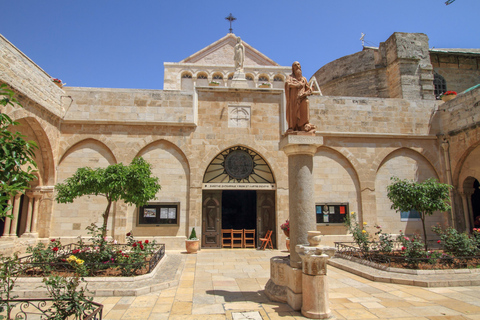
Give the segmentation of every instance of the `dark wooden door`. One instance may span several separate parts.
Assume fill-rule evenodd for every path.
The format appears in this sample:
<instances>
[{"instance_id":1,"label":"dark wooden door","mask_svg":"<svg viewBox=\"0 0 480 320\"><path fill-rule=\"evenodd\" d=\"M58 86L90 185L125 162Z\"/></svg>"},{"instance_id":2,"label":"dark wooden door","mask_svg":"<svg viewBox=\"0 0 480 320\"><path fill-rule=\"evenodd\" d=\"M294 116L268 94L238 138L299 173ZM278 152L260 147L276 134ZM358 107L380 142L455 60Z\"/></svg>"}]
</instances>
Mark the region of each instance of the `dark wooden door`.
<instances>
[{"instance_id":1,"label":"dark wooden door","mask_svg":"<svg viewBox=\"0 0 480 320\"><path fill-rule=\"evenodd\" d=\"M221 231L221 205L222 193L221 189L216 191L203 191L202 222L202 247L211 248L221 248L221 241L220 237Z\"/></svg>"},{"instance_id":2,"label":"dark wooden door","mask_svg":"<svg viewBox=\"0 0 480 320\"><path fill-rule=\"evenodd\" d=\"M257 190L257 243L261 243L258 239L265 236L268 230L273 230L272 237L271 236L273 246L276 247L275 217L275 191L265 191Z\"/></svg>"}]
</instances>

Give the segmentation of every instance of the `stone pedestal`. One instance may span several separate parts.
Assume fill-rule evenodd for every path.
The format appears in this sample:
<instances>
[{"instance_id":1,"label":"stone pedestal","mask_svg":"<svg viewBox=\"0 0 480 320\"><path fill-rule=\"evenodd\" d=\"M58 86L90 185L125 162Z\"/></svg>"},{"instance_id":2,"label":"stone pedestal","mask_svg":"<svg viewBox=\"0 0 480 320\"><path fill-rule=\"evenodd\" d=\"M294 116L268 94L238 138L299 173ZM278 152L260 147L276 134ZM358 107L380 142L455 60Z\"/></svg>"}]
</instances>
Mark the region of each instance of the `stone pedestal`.
<instances>
[{"instance_id":1,"label":"stone pedestal","mask_svg":"<svg viewBox=\"0 0 480 320\"><path fill-rule=\"evenodd\" d=\"M327 273L327 260L335 254L335 248L331 247L316 247L297 245L296 250L299 254L302 260L302 302L301 313L306 317L316 319L329 319L333 318L329 307Z\"/></svg>"},{"instance_id":2,"label":"stone pedestal","mask_svg":"<svg viewBox=\"0 0 480 320\"><path fill-rule=\"evenodd\" d=\"M231 83L231 87L234 88L248 88L248 84L244 72L237 72L239 71L235 72Z\"/></svg>"},{"instance_id":3,"label":"stone pedestal","mask_svg":"<svg viewBox=\"0 0 480 320\"><path fill-rule=\"evenodd\" d=\"M280 143L280 147L288 156L289 207L290 233L290 265L294 268L301 268L302 262L298 254L294 249L297 244L307 244L307 232L310 230L316 230L316 220L314 194L313 165L313 157L319 146L323 145L323 137L308 133L295 132L285 136Z\"/></svg>"}]
</instances>

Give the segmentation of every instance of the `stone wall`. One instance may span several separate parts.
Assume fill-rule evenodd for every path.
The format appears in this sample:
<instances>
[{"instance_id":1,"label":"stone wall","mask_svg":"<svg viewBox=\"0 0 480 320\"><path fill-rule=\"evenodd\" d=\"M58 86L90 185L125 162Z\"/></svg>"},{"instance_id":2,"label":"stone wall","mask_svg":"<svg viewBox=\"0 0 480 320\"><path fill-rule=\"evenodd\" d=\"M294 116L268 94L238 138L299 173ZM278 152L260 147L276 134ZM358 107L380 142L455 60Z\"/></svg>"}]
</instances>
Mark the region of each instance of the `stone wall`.
<instances>
[{"instance_id":1,"label":"stone wall","mask_svg":"<svg viewBox=\"0 0 480 320\"><path fill-rule=\"evenodd\" d=\"M63 114L62 97L65 93L56 85L52 82L50 76L7 40L0 35L0 81L6 83L11 87L20 93L26 96L31 100L40 105L45 109L57 116L61 117Z\"/></svg>"},{"instance_id":2,"label":"stone wall","mask_svg":"<svg viewBox=\"0 0 480 320\"><path fill-rule=\"evenodd\" d=\"M411 100L417 99L434 100L433 74L429 56L428 39L426 35L418 33L400 33L396 32L388 40L380 44L379 48L366 48L361 52L338 59L324 66L314 74L324 95L343 96L370 97L399 98Z\"/></svg>"},{"instance_id":3,"label":"stone wall","mask_svg":"<svg viewBox=\"0 0 480 320\"><path fill-rule=\"evenodd\" d=\"M63 122L67 123L71 122L78 123L100 124L105 123L117 123L137 125L147 124L151 125L160 124L193 125L195 120L193 101L193 93L177 92L171 92L159 90L115 89L77 88L70 87L65 89L68 95L72 97L72 103L68 106Z\"/></svg>"},{"instance_id":4,"label":"stone wall","mask_svg":"<svg viewBox=\"0 0 480 320\"><path fill-rule=\"evenodd\" d=\"M446 80L447 90L455 91L459 93L467 89L480 83L480 57L479 53L475 56L462 54L455 54L455 52L448 53L444 53L433 51L431 54L431 60L435 72L442 76Z\"/></svg>"},{"instance_id":5,"label":"stone wall","mask_svg":"<svg viewBox=\"0 0 480 320\"><path fill-rule=\"evenodd\" d=\"M430 125L430 119L434 111L435 104L425 101L419 100L415 100L368 98L354 98L340 97L310 96L311 122L317 126L319 132L338 133L392 134L402 134L425 135L431 134Z\"/></svg>"}]
</instances>

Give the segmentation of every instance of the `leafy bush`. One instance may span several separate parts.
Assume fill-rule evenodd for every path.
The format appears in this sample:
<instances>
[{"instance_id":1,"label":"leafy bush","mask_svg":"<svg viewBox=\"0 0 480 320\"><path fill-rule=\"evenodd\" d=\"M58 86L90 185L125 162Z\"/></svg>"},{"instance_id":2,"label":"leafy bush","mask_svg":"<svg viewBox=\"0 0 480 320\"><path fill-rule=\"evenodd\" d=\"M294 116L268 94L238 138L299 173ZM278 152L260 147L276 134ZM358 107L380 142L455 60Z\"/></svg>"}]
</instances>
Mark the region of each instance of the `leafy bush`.
<instances>
[{"instance_id":1,"label":"leafy bush","mask_svg":"<svg viewBox=\"0 0 480 320\"><path fill-rule=\"evenodd\" d=\"M12 310L16 305L11 303L6 302L11 299L17 298L17 296L13 296L11 293L14 287L17 276L19 265L18 261L18 257L15 253L12 257L6 257L0 256L0 313L6 311L6 317L0 314L0 319L10 319L10 315Z\"/></svg>"},{"instance_id":2,"label":"leafy bush","mask_svg":"<svg viewBox=\"0 0 480 320\"><path fill-rule=\"evenodd\" d=\"M478 231L474 231L474 235L470 236L466 233L460 233L455 229L450 227L444 230L437 226L433 226L432 229L436 234L440 236L440 243L442 244L444 252L452 255L456 257L471 256L476 255L479 251L479 244L480 236L478 235Z\"/></svg>"},{"instance_id":3,"label":"leafy bush","mask_svg":"<svg viewBox=\"0 0 480 320\"><path fill-rule=\"evenodd\" d=\"M391 234L383 233L381 227L382 226L376 225L377 231L374 235L378 237L378 241L376 244L375 249L384 254L392 252L394 247L394 239L393 239Z\"/></svg>"},{"instance_id":4,"label":"leafy bush","mask_svg":"<svg viewBox=\"0 0 480 320\"><path fill-rule=\"evenodd\" d=\"M351 212L351 214L345 217L344 223L347 227L349 231L352 235L354 240L359 247L361 251L365 253L369 251L369 240L370 236L367 230L363 228L368 224L364 221L364 226L360 226L356 218L355 212Z\"/></svg>"},{"instance_id":5,"label":"leafy bush","mask_svg":"<svg viewBox=\"0 0 480 320\"><path fill-rule=\"evenodd\" d=\"M51 308L46 311L52 315L48 319L61 320L66 319L69 317L73 316L77 319L83 319L85 314L90 310L94 309L92 303L93 297L87 297L88 290L84 287L78 288L83 280L77 276L69 278L57 276L51 276L48 278L44 278L43 282L45 283L49 296L54 300Z\"/></svg>"}]
</instances>

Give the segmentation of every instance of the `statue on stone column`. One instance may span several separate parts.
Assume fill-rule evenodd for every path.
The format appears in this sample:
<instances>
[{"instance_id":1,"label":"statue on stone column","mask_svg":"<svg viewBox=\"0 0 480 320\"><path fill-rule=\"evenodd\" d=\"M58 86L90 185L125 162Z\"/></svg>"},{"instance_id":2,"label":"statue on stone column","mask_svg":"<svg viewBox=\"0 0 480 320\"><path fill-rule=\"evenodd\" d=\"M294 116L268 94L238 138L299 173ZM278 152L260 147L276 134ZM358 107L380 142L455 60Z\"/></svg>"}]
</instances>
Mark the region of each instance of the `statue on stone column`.
<instances>
[{"instance_id":1,"label":"statue on stone column","mask_svg":"<svg viewBox=\"0 0 480 320\"><path fill-rule=\"evenodd\" d=\"M244 67L245 53L245 48L242 42L240 37L237 37L237 42L234 48L234 54L235 68L236 72L243 72Z\"/></svg>"},{"instance_id":2,"label":"statue on stone column","mask_svg":"<svg viewBox=\"0 0 480 320\"><path fill-rule=\"evenodd\" d=\"M300 63L296 61L292 65L292 74L288 76L285 82L286 108L286 117L288 125L287 133L296 131L300 131L314 133L316 128L317 127L309 123L309 102L307 97L313 93L312 88L308 85L308 81L302 74Z\"/></svg>"}]
</instances>

